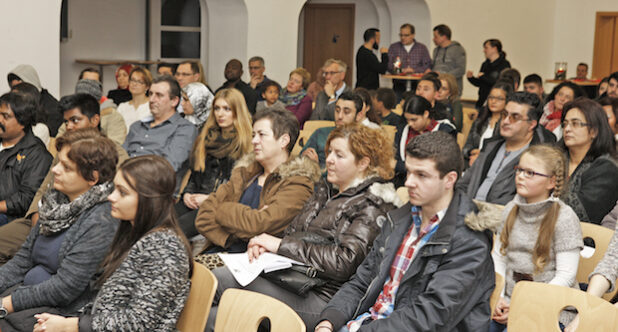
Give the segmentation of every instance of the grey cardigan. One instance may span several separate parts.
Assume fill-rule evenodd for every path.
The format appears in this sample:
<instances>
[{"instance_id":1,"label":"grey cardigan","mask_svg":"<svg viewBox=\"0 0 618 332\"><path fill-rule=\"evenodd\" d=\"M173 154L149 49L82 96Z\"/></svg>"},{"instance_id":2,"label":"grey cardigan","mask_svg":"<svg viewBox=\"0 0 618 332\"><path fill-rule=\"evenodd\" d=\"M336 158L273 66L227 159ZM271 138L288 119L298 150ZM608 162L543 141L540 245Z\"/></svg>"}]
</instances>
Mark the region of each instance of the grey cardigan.
<instances>
[{"instance_id":1,"label":"grey cardigan","mask_svg":"<svg viewBox=\"0 0 618 332\"><path fill-rule=\"evenodd\" d=\"M79 320L79 331L174 331L177 322L190 291L190 273L189 258L183 242L175 233L169 230L162 230L146 234L132 246L124 260L113 274L106 280L96 297L94 303L85 307L83 311L88 313L81 316Z\"/></svg>"},{"instance_id":2,"label":"grey cardigan","mask_svg":"<svg viewBox=\"0 0 618 332\"><path fill-rule=\"evenodd\" d=\"M26 274L33 266L31 258L32 248L39 234L39 224L35 225L22 246L12 259L0 268L0 292L5 292L8 288L19 285L11 294L13 307L16 312L26 309L45 306L56 307L62 312L69 313L74 313L91 300L93 295L89 287L89 283L107 252L118 226L118 221L110 216L110 202L102 202L85 211L67 230L58 254L59 266L57 273L48 280L38 284L25 286L21 284Z\"/></svg>"},{"instance_id":3,"label":"grey cardigan","mask_svg":"<svg viewBox=\"0 0 618 332\"><path fill-rule=\"evenodd\" d=\"M610 289L606 292L612 292L615 288L616 284L616 280L618 277L618 228L617 228L612 238L604 256L595 268L590 277L596 274L600 274L608 280L610 284Z\"/></svg>"}]
</instances>

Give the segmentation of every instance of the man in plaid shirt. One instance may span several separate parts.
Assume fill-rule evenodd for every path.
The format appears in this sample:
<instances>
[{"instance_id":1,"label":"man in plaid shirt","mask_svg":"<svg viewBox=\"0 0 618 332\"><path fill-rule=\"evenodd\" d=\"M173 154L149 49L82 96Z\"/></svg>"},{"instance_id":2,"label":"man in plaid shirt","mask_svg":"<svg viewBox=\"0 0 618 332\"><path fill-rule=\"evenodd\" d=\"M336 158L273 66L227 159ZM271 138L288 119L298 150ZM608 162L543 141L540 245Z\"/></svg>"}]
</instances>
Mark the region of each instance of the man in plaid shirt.
<instances>
[{"instance_id":1,"label":"man in plaid shirt","mask_svg":"<svg viewBox=\"0 0 618 332\"><path fill-rule=\"evenodd\" d=\"M383 223L381 233L376 239L371 250L352 278L341 287L323 311L315 332L401 331L487 331L489 327L490 308L489 300L494 287L494 268L490 254L493 234L482 225L483 218L465 217L471 212L476 212L476 206L465 193L454 189L463 167L462 155L456 141L449 135L443 132L432 132L414 137L406 147L406 159L407 179L405 184L410 198L409 204L388 213L388 220Z\"/></svg>"},{"instance_id":2,"label":"man in plaid shirt","mask_svg":"<svg viewBox=\"0 0 618 332\"><path fill-rule=\"evenodd\" d=\"M395 63L398 57L400 61L399 69L404 73L410 74L419 73L424 73L430 70L432 62L427 48L424 44L420 43L415 40L415 27L411 24L407 23L400 26L400 42L393 43L389 48L388 53L389 60L388 67L388 71L394 74L396 73L395 67ZM407 90L407 80L393 80L393 89L400 99L401 94ZM411 86L413 92L416 86Z\"/></svg>"}]
</instances>

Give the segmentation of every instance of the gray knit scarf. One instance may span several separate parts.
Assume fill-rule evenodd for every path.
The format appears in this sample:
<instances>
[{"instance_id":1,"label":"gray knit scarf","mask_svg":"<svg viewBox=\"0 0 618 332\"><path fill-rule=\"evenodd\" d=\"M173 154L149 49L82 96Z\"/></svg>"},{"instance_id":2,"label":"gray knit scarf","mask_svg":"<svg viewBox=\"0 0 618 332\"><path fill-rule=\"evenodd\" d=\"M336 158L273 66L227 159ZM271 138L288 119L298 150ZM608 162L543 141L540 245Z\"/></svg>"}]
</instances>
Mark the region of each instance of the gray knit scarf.
<instances>
[{"instance_id":1,"label":"gray knit scarf","mask_svg":"<svg viewBox=\"0 0 618 332\"><path fill-rule=\"evenodd\" d=\"M108 195L113 191L113 183L110 181L104 183L98 184L92 187L87 191L71 202L66 195L57 190L52 188L45 193L41 200L41 206L39 210L39 214L40 234L47 236L58 233L70 227L84 211L103 201L107 200Z\"/></svg>"}]
</instances>

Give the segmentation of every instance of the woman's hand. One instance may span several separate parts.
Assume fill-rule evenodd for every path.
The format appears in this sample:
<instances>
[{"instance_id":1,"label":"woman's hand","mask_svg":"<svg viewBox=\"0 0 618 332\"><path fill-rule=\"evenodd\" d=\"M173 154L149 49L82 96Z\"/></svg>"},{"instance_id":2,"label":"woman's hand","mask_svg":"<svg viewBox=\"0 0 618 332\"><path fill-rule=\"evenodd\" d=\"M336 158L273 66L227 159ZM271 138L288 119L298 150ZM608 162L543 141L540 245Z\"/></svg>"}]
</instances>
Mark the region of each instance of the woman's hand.
<instances>
[{"instance_id":1,"label":"woman's hand","mask_svg":"<svg viewBox=\"0 0 618 332\"><path fill-rule=\"evenodd\" d=\"M322 332L333 331L334 325L333 327L332 323L326 320L323 320L316 326L314 331L317 332Z\"/></svg>"},{"instance_id":2,"label":"woman's hand","mask_svg":"<svg viewBox=\"0 0 618 332\"><path fill-rule=\"evenodd\" d=\"M501 297L497 304L495 309L493 315L492 319L497 322L501 324L507 324L509 310L510 306L508 302L503 298Z\"/></svg>"},{"instance_id":3,"label":"woman's hand","mask_svg":"<svg viewBox=\"0 0 618 332\"><path fill-rule=\"evenodd\" d=\"M193 203L194 203L196 207L195 209L198 209L201 204L209 197L209 195L203 194L194 194L192 195Z\"/></svg>"},{"instance_id":4,"label":"woman's hand","mask_svg":"<svg viewBox=\"0 0 618 332\"><path fill-rule=\"evenodd\" d=\"M78 317L70 317L68 318L56 315L46 313L34 315L38 322L34 326L33 332L78 332Z\"/></svg>"},{"instance_id":5,"label":"woman's hand","mask_svg":"<svg viewBox=\"0 0 618 332\"><path fill-rule=\"evenodd\" d=\"M259 257L262 253L267 252L271 252L276 253L281 243L281 239L265 233L254 237L249 241L248 246L247 252L249 256L249 261L251 262Z\"/></svg>"},{"instance_id":6,"label":"woman's hand","mask_svg":"<svg viewBox=\"0 0 618 332\"><path fill-rule=\"evenodd\" d=\"M480 152L480 150L478 149L474 149L470 151L469 156L469 166L472 166L473 162L474 163L478 156Z\"/></svg>"},{"instance_id":7,"label":"woman's hand","mask_svg":"<svg viewBox=\"0 0 618 332\"><path fill-rule=\"evenodd\" d=\"M197 208L194 203L193 196L193 194L187 193L186 192L183 196L183 202L186 207L192 210L194 210Z\"/></svg>"}]
</instances>

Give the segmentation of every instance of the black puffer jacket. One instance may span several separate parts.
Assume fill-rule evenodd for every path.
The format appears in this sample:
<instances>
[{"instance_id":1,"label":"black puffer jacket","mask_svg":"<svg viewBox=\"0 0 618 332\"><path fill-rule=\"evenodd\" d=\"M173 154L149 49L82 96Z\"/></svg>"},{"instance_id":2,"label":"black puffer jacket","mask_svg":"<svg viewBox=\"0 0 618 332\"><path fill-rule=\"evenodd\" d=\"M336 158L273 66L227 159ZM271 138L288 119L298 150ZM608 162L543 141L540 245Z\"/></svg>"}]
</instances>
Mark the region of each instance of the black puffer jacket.
<instances>
[{"instance_id":1,"label":"black puffer jacket","mask_svg":"<svg viewBox=\"0 0 618 332\"><path fill-rule=\"evenodd\" d=\"M320 271L320 276L330 280L327 284L316 291L326 300L331 298L344 281L348 280L368 253L375 238L379 234L381 226L386 220L386 213L400 203L392 183L384 183L379 177L372 177L351 186L342 193L333 194L333 189L323 180L318 184L314 193L304 206L301 212L286 229L277 253L302 262Z\"/></svg>"},{"instance_id":2,"label":"black puffer jacket","mask_svg":"<svg viewBox=\"0 0 618 332\"><path fill-rule=\"evenodd\" d=\"M361 327L359 331L467 331L488 331L490 319L489 299L494 287L494 269L490 253L492 246L492 236L490 231L480 232L470 228L480 229L484 226L469 224L466 215L477 210L473 202L462 192L456 192L437 230L430 239L420 250L401 279L395 298L394 311L386 318L373 321ZM366 312L373 306L390 274L390 268L405 235L411 226L410 203L388 213L388 218L367 257L358 268L352 279L343 285L328 304L322 313L319 321L328 320L334 325L335 332L348 321Z\"/></svg>"},{"instance_id":3,"label":"black puffer jacket","mask_svg":"<svg viewBox=\"0 0 618 332\"><path fill-rule=\"evenodd\" d=\"M0 201L5 200L7 207L7 215L10 220L23 216L26 212L31 202L41 183L49 170L53 158L44 145L41 140L34 136L30 129L27 129L24 137L13 147L6 150L0 151Z\"/></svg>"},{"instance_id":4,"label":"black puffer jacket","mask_svg":"<svg viewBox=\"0 0 618 332\"><path fill-rule=\"evenodd\" d=\"M225 183L229 180L235 161L237 161L228 156L218 159L211 156L208 156L205 161L205 167L204 171L198 171L192 170L190 178L183 193L190 193L209 194L217 189L221 185Z\"/></svg>"}]
</instances>

